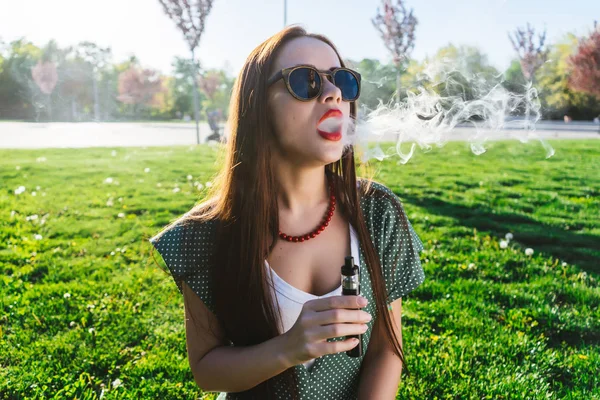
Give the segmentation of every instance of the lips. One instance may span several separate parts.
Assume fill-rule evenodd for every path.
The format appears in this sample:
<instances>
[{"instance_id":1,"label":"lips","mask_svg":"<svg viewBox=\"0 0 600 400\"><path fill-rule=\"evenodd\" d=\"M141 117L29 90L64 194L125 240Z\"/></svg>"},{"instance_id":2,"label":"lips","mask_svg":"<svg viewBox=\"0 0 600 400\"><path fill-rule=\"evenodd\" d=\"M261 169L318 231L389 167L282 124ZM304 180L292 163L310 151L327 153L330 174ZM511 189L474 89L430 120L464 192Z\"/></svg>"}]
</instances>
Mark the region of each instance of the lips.
<instances>
[{"instance_id":1,"label":"lips","mask_svg":"<svg viewBox=\"0 0 600 400\"><path fill-rule=\"evenodd\" d=\"M336 123L328 124L330 123L324 124L327 126L332 125L330 126L336 129L334 131L319 129L317 129L318 134L325 139L331 141L338 141L342 139L341 124ZM319 126L325 121L329 119L340 119L344 116L341 111L337 109L330 109L321 117L318 124Z\"/></svg>"},{"instance_id":2,"label":"lips","mask_svg":"<svg viewBox=\"0 0 600 400\"><path fill-rule=\"evenodd\" d=\"M330 109L322 116L318 123L320 124L321 123L328 118L337 117L335 118L340 118L343 116L342 112L338 109Z\"/></svg>"}]
</instances>

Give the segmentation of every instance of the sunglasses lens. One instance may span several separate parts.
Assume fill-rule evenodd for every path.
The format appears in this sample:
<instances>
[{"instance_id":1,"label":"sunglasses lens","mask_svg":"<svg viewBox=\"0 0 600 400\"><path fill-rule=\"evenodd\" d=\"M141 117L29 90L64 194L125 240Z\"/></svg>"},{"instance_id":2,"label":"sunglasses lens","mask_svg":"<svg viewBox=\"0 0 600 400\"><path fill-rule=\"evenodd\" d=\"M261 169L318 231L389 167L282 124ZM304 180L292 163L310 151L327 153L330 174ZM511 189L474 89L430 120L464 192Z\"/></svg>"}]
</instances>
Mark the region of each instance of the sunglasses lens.
<instances>
[{"instance_id":1,"label":"sunglasses lens","mask_svg":"<svg viewBox=\"0 0 600 400\"><path fill-rule=\"evenodd\" d=\"M356 100L357 96L358 96L359 86L357 79L353 74L348 71L344 70L338 70L335 75L335 82L337 87L341 90L342 94L342 98L346 101L351 101Z\"/></svg>"},{"instance_id":2,"label":"sunglasses lens","mask_svg":"<svg viewBox=\"0 0 600 400\"><path fill-rule=\"evenodd\" d=\"M310 99L314 98L318 95L321 85L321 76L314 70L310 68L298 68L291 72L289 76L289 83L291 88L296 95L303 99Z\"/></svg>"}]
</instances>

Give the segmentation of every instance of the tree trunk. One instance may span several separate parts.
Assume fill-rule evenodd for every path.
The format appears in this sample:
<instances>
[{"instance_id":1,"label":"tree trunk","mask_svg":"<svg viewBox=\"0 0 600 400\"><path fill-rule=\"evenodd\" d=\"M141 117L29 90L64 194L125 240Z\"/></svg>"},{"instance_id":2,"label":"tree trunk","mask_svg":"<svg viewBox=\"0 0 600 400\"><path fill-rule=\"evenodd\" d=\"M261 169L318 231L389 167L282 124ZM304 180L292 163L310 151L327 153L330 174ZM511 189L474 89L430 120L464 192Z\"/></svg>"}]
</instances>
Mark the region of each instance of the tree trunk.
<instances>
[{"instance_id":1,"label":"tree trunk","mask_svg":"<svg viewBox=\"0 0 600 400\"><path fill-rule=\"evenodd\" d=\"M95 72L92 72L93 89L94 99L94 118L96 122L100 122L100 115L99 100L98 89L97 80Z\"/></svg>"},{"instance_id":2,"label":"tree trunk","mask_svg":"<svg viewBox=\"0 0 600 400\"><path fill-rule=\"evenodd\" d=\"M401 79L401 75L399 65L397 69L396 84L396 104L400 104L400 96L401 82L400 77Z\"/></svg>"},{"instance_id":3,"label":"tree trunk","mask_svg":"<svg viewBox=\"0 0 600 400\"><path fill-rule=\"evenodd\" d=\"M200 144L199 125L199 107L197 77L197 72L195 66L195 56L193 48L192 51L192 57L193 75L194 91L193 95L194 111L196 126L196 132L197 144Z\"/></svg>"}]
</instances>

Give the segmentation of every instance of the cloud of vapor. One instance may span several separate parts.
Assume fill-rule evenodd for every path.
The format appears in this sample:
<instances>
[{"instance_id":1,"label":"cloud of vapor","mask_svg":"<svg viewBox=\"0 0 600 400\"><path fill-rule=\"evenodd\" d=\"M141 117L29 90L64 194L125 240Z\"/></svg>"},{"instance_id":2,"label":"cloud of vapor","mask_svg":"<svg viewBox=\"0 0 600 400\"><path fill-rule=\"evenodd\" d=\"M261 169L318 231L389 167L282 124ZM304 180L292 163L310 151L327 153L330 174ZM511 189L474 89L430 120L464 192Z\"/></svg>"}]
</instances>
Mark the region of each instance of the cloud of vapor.
<instances>
[{"instance_id":1,"label":"cloud of vapor","mask_svg":"<svg viewBox=\"0 0 600 400\"><path fill-rule=\"evenodd\" d=\"M406 90L406 97L399 102L393 100L387 103L380 102L378 107L361 113L356 120L346 122L344 139L346 145L357 145L364 149L363 162L374 158L380 160L397 156L400 163L408 163L417 146L423 151L429 151L434 146L441 147L450 140L463 140L468 142L473 153L479 155L486 151L486 141L493 139L508 139L513 138L525 143L532 139L540 140L548 158L554 154L554 149L535 134L535 124L541 118L540 103L536 90L530 83L523 94L510 93L502 84L503 75L468 74L465 69L447 60L441 60L427 65L417 79L417 86ZM381 147L381 142L395 142L395 146L385 149Z\"/></svg>"}]
</instances>

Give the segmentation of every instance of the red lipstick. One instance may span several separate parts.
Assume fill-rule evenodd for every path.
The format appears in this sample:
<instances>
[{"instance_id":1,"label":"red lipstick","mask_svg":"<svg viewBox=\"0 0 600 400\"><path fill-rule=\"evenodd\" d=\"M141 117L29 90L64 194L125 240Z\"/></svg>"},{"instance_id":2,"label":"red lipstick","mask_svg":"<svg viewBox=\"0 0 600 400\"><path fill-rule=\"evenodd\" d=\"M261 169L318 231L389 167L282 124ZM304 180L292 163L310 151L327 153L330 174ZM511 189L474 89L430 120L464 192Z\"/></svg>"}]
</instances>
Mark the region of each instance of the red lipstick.
<instances>
[{"instance_id":1,"label":"red lipstick","mask_svg":"<svg viewBox=\"0 0 600 400\"><path fill-rule=\"evenodd\" d=\"M334 141L338 141L342 139L341 124L336 130L332 132L319 129L317 129L319 135L327 140ZM319 125L324 121L329 118L337 118L341 119L343 117L343 113L338 109L331 109L324 113L324 115L320 119L318 125Z\"/></svg>"}]
</instances>

